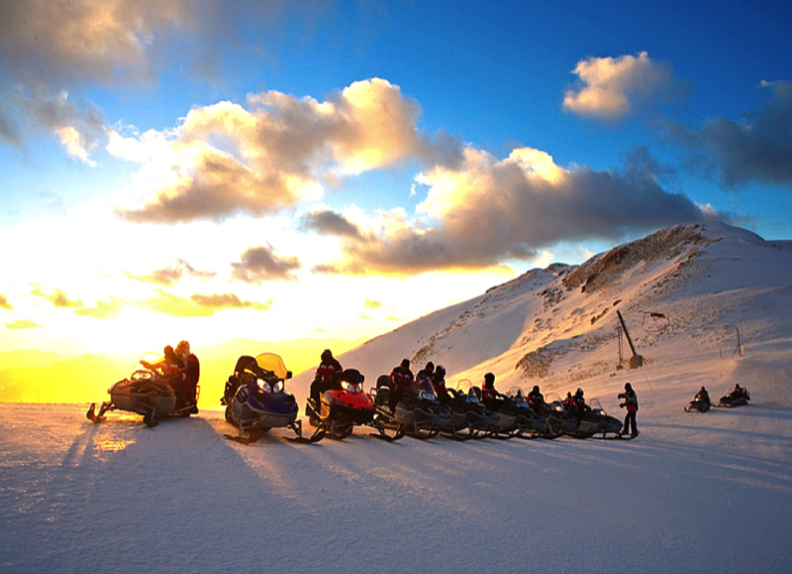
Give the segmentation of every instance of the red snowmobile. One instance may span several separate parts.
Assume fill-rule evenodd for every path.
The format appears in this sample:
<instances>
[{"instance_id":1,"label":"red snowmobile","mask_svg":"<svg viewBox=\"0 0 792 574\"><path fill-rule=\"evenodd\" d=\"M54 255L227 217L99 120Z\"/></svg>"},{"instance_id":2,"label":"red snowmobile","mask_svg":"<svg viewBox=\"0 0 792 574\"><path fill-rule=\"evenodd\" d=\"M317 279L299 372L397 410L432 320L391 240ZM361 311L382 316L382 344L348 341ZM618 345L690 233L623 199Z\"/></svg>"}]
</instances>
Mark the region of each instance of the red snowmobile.
<instances>
[{"instance_id":1,"label":"red snowmobile","mask_svg":"<svg viewBox=\"0 0 792 574\"><path fill-rule=\"evenodd\" d=\"M306 405L306 413L309 418L309 423L315 427L324 426L328 438L343 439L351 435L356 425L372 427L378 431L370 436L389 441L400 440L405 434L405 429L400 426L393 435L388 435L385 430L385 425L380 421L375 419L375 407L373 401L363 390L364 375L355 369L347 369L336 375L336 382L339 388L325 391L321 396L320 405L317 405L313 398L308 397Z\"/></svg>"}]
</instances>

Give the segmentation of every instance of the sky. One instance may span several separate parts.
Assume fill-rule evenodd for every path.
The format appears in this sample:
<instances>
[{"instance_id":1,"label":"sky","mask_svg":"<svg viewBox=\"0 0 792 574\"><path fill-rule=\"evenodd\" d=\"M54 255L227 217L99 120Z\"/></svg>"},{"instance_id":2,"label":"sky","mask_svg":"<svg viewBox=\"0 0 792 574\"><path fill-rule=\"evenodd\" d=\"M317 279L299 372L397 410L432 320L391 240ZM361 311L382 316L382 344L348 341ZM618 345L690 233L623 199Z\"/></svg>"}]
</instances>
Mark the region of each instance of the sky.
<instances>
[{"instance_id":1,"label":"sky","mask_svg":"<svg viewBox=\"0 0 792 574\"><path fill-rule=\"evenodd\" d=\"M0 350L35 349L70 353L148 351L189 338L194 347L214 345L240 337L274 341L305 337L370 338L449 304L468 299L527 270L555 262L580 263L594 254L672 224L718 219L753 230L766 239L792 238L789 197L792 181L792 47L790 11L781 2L547 3L519 2L161 1L0 2Z\"/></svg>"}]
</instances>

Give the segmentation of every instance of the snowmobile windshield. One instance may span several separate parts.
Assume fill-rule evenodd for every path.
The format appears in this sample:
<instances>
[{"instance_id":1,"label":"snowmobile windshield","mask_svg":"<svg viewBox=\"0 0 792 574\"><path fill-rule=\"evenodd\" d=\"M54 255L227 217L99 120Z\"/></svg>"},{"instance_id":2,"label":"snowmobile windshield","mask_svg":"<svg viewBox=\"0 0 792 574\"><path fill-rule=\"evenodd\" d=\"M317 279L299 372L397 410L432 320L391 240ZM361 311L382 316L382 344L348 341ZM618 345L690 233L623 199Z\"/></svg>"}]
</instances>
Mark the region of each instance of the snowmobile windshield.
<instances>
[{"instance_id":1,"label":"snowmobile windshield","mask_svg":"<svg viewBox=\"0 0 792 574\"><path fill-rule=\"evenodd\" d=\"M598 398L594 398L589 401L589 405L593 413L599 415L603 415L603 416L607 414L605 410L602 406Z\"/></svg>"},{"instance_id":2,"label":"snowmobile windshield","mask_svg":"<svg viewBox=\"0 0 792 574\"><path fill-rule=\"evenodd\" d=\"M271 353L264 353L256 356L256 365L263 370L272 372L278 379L283 380L289 378L289 372L286 368L282 358L278 355Z\"/></svg>"},{"instance_id":3,"label":"snowmobile windshield","mask_svg":"<svg viewBox=\"0 0 792 574\"><path fill-rule=\"evenodd\" d=\"M419 388L418 395L419 399L434 401L437 400L437 396L434 387L431 382L428 378L424 378L419 382L418 387Z\"/></svg>"},{"instance_id":4,"label":"snowmobile windshield","mask_svg":"<svg viewBox=\"0 0 792 574\"><path fill-rule=\"evenodd\" d=\"M509 391L508 395L517 407L523 408L527 408L528 404L524 394L520 387L511 387Z\"/></svg>"}]
</instances>

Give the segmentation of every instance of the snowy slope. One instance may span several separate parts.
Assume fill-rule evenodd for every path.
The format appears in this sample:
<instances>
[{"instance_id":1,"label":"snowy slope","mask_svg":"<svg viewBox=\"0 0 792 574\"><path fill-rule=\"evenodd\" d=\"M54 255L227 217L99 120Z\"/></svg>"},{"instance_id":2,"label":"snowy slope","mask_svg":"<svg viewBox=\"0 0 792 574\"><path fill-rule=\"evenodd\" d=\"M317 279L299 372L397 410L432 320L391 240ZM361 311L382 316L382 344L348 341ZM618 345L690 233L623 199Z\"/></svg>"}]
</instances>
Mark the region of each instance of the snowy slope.
<instances>
[{"instance_id":1,"label":"snowy slope","mask_svg":"<svg viewBox=\"0 0 792 574\"><path fill-rule=\"evenodd\" d=\"M408 438L393 444L371 439L362 428L346 441L301 445L284 440L291 433L275 430L248 448L221 438L229 429L220 410L202 409L200 416L145 428L138 416L113 414L100 426L84 419L86 405L0 404L0 572L68 572L90 569L111 572L572 572L789 572L792 565L792 293L792 251L787 243L767 243L743 230L713 225L707 228L676 228L599 256L578 268L560 266L531 272L466 303L445 309L376 339L340 358L345 366L361 368L370 384L405 356L444 363L454 377L478 379L488 369L496 373L499 387L539 384L552 393L581 387L617 412L615 395L629 379L638 391L640 438L629 442L566 439L456 442L439 438L424 442ZM747 407L690 415L681 409L703 383L716 398L737 380L749 387L754 401ZM645 367L619 369L615 309L621 310ZM309 382L307 374L291 382L303 394ZM737 353L736 329L740 329L742 356Z\"/></svg>"}]
</instances>

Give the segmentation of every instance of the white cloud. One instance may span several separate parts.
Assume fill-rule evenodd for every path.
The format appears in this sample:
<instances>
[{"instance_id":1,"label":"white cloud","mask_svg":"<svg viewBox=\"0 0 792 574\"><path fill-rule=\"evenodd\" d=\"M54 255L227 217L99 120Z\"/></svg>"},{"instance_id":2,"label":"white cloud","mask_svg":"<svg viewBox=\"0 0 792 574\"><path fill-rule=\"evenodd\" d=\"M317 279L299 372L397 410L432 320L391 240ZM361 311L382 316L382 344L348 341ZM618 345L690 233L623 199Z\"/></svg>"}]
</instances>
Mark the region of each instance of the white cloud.
<instances>
[{"instance_id":1,"label":"white cloud","mask_svg":"<svg viewBox=\"0 0 792 574\"><path fill-rule=\"evenodd\" d=\"M626 55L615 58L608 57L602 58L593 57L579 61L573 71L580 79L582 87L566 91L563 103L564 109L581 115L605 119L618 119L630 113L636 105L656 97L666 95L675 89L675 83L669 66L650 59L647 52L640 52L636 56Z\"/></svg>"}]
</instances>

